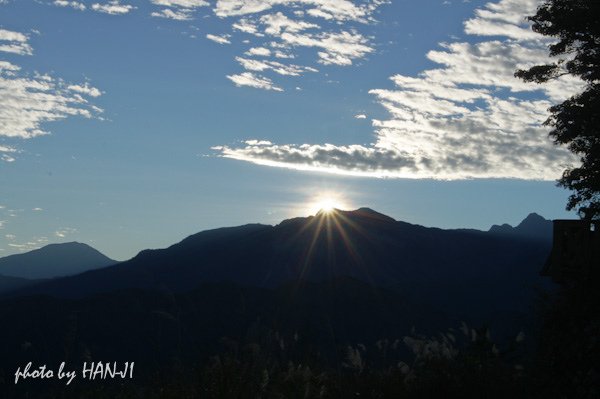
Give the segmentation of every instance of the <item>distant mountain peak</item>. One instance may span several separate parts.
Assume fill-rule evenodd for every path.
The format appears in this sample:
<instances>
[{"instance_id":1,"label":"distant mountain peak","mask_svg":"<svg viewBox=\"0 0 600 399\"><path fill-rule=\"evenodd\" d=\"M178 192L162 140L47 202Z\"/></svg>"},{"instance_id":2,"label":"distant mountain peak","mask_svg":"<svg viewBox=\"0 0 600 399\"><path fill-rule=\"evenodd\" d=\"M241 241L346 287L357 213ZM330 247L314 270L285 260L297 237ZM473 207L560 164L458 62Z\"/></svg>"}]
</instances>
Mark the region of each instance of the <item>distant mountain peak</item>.
<instances>
[{"instance_id":1,"label":"distant mountain peak","mask_svg":"<svg viewBox=\"0 0 600 399\"><path fill-rule=\"evenodd\" d=\"M40 279L67 276L110 265L117 263L85 243L75 242L61 243L49 244L41 248L20 254L11 255L6 257L0 258L0 274L7 276L34 279Z\"/></svg>"},{"instance_id":2,"label":"distant mountain peak","mask_svg":"<svg viewBox=\"0 0 600 399\"><path fill-rule=\"evenodd\" d=\"M545 223L549 221L535 212L531 212L526 218L521 221L517 227L518 228L525 225Z\"/></svg>"},{"instance_id":3,"label":"distant mountain peak","mask_svg":"<svg viewBox=\"0 0 600 399\"><path fill-rule=\"evenodd\" d=\"M509 224L505 223L501 225L493 225L489 230L490 233L500 235L515 236L526 237L539 240L551 240L552 234L552 221L548 220L536 213L534 211L525 217L515 228Z\"/></svg>"}]
</instances>

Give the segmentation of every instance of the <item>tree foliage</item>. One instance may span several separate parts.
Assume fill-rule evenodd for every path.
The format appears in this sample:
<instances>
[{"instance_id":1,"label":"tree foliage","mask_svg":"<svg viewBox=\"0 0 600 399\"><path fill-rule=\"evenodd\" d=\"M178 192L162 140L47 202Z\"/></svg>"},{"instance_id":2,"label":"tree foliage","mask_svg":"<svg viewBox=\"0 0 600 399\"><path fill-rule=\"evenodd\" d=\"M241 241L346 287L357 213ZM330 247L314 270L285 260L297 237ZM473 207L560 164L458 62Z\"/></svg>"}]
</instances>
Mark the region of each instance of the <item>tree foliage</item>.
<instances>
[{"instance_id":1,"label":"tree foliage","mask_svg":"<svg viewBox=\"0 0 600 399\"><path fill-rule=\"evenodd\" d=\"M528 81L542 83L558 78L563 75L571 75L581 78L586 84L584 91L549 109L551 114L545 124L552 127L550 134L556 144L566 145L569 150L581 158L581 166L567 168L558 182L559 185L574 191L568 200L567 209L577 209L581 217L588 219L600 219L600 0L547 0L538 9L536 14L528 18L533 24L532 29L543 35L555 38L558 41L549 46L549 56L558 58L555 62L535 66L527 70L519 70L514 75Z\"/></svg>"}]
</instances>

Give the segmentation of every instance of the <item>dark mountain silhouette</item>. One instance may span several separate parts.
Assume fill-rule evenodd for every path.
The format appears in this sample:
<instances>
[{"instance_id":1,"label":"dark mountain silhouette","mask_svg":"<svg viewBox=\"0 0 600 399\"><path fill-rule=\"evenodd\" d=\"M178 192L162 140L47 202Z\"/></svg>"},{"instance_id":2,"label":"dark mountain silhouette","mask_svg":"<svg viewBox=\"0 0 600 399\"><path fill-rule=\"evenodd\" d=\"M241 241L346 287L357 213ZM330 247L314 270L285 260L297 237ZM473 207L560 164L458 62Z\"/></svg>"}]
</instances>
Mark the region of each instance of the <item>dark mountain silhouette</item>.
<instances>
[{"instance_id":1,"label":"dark mountain silhouette","mask_svg":"<svg viewBox=\"0 0 600 399\"><path fill-rule=\"evenodd\" d=\"M11 255L6 257L0 258L0 275L11 277L15 277L29 279L43 279L68 276L78 274L87 271L113 265L117 262L107 257L93 248L85 244L76 242L68 242L70 243L51 244L35 250L26 253Z\"/></svg>"},{"instance_id":2,"label":"dark mountain silhouette","mask_svg":"<svg viewBox=\"0 0 600 399\"><path fill-rule=\"evenodd\" d=\"M339 369L346 362L349 347L395 347L405 359L412 354L401 339L416 333L435 336L465 321L470 328L489 327L496 342L511 342L522 329L530 337L535 287L545 285L538 273L550 249L550 242L528 237L524 227L521 234L500 234L471 230L443 230L400 222L367 208L351 211L337 211L286 220L275 226L255 224L205 231L192 235L166 249L144 250L129 261L72 276L43 281L0 298L0 320L10 328L0 329L0 382L21 397L39 397L41 392L60 392L61 381L15 386L10 378L17 366L31 362L42 364L77 363L102 360L136 362L135 387L151 386L159 375L167 382L171 373L190 372L188 381L193 381L195 371L228 353L265 353L278 364L310 364L326 369ZM471 342L475 330L467 329L466 341ZM251 359L237 364L256 364ZM261 374L266 367L256 363Z\"/></svg>"},{"instance_id":3,"label":"dark mountain silhouette","mask_svg":"<svg viewBox=\"0 0 600 399\"><path fill-rule=\"evenodd\" d=\"M550 249L550 241L539 240L538 230L530 228L538 220L531 215L516 228L519 234L501 234L469 230L446 230L424 227L398 221L367 208L352 211L336 211L330 214L322 212L310 217L286 220L276 226L254 224L206 231L195 234L166 249L144 250L130 260L113 266L47 282L22 290L21 294L46 294L65 297L82 297L92 294L132 288L181 292L193 289L202 283L224 282L256 287L273 288L288 282L300 280L320 282L341 277L349 277L376 286L392 288L458 317L491 316L490 309L495 313L523 311L531 305L534 285L545 284L538 274Z\"/></svg>"},{"instance_id":4,"label":"dark mountain silhouette","mask_svg":"<svg viewBox=\"0 0 600 399\"><path fill-rule=\"evenodd\" d=\"M0 293L4 293L13 291L39 283L43 280L34 280L16 277L13 277L0 275Z\"/></svg>"},{"instance_id":5,"label":"dark mountain silhouette","mask_svg":"<svg viewBox=\"0 0 600 399\"><path fill-rule=\"evenodd\" d=\"M531 213L515 227L508 224L494 225L490 228L489 232L493 234L519 237L525 239L544 241L549 242L552 238L552 222L535 213Z\"/></svg>"}]
</instances>

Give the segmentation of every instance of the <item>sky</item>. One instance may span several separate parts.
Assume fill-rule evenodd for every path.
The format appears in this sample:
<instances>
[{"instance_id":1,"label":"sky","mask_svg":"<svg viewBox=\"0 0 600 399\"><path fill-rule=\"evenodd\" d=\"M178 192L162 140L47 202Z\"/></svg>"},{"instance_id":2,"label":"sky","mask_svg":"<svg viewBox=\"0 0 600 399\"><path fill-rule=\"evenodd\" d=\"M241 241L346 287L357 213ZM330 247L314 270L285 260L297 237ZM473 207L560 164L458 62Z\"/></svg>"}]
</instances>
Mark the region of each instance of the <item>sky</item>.
<instances>
[{"instance_id":1,"label":"sky","mask_svg":"<svg viewBox=\"0 0 600 399\"><path fill-rule=\"evenodd\" d=\"M534 14L538 0L467 1L351 0L55 0L0 0L0 257L22 252L57 242L78 241L87 243L116 260L128 259L144 248L162 248L200 230L251 223L277 224L284 219L316 213L320 202L330 201L347 210L367 206L399 220L433 227L487 229L493 224L516 224L532 211L550 219L576 217L563 209L569 193L555 184L565 166L577 164L577 158L548 139L547 109L580 90L581 82L567 76L550 84L525 83L513 77L514 70L546 62L548 39L533 33L524 17Z\"/></svg>"}]
</instances>

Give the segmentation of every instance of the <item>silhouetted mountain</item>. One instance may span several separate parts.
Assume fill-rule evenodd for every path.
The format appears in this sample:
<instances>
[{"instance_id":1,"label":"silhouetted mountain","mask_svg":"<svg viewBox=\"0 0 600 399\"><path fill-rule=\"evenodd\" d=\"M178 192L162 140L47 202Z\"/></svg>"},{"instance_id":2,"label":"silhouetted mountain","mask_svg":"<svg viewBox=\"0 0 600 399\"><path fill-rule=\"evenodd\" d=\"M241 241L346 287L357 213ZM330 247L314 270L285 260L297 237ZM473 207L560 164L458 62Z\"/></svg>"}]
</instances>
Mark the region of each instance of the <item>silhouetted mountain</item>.
<instances>
[{"instance_id":1,"label":"silhouetted mountain","mask_svg":"<svg viewBox=\"0 0 600 399\"><path fill-rule=\"evenodd\" d=\"M280 365L298 364L337 369L346 362L349 346L364 348L370 345L385 353L388 346L409 357L409 350L401 338L415 334L437 335L466 321L470 327L489 326L496 342L509 342L522 330L531 331L534 288L544 284L538 273L550 249L550 243L526 237L530 222L516 226L523 234L500 234L471 230L443 230L399 222L366 207L353 211L320 212L316 216L288 219L275 226L255 224L205 231L192 235L166 249L144 250L129 261L72 276L45 281L4 296L0 301L0 320L10 328L0 329L0 382L22 397L37 397L39 392L57 392L65 387L58 381L15 386L9 378L17 367L31 361L41 364L77 363L102 360L136 362L136 386L148 386L160 375L167 382L171 373L187 372L209 364L212 356L220 362L224 353L235 353L246 359L244 353L269 353L270 359ZM249 359L238 364L255 364L260 373L268 367ZM470 343L476 333L466 327L465 339ZM198 377L189 373L187 382Z\"/></svg>"},{"instance_id":2,"label":"silhouetted mountain","mask_svg":"<svg viewBox=\"0 0 600 399\"><path fill-rule=\"evenodd\" d=\"M520 222L518 226L514 227L508 224L494 225L490 228L489 233L500 235L516 236L522 238L550 242L552 238L552 222L535 213L530 213L524 220Z\"/></svg>"},{"instance_id":3,"label":"silhouetted mountain","mask_svg":"<svg viewBox=\"0 0 600 399\"><path fill-rule=\"evenodd\" d=\"M193 235L166 249L144 250L130 260L110 267L48 282L23 290L22 294L41 293L67 297L79 297L96 293L135 288L165 290L179 292L195 289L200 283L225 282L258 287L276 287L289 281L304 280L318 282L343 277L350 277L375 286L390 287L459 317L481 315L491 318L490 308L496 313L522 311L531 305L532 285L543 284L538 274L549 251L550 242L524 239L531 223L525 221L516 228L520 234L506 235L468 230L445 230L425 227L397 221L367 208L352 211L336 211L330 214L322 212L315 216L286 220L276 226L255 224L206 231Z\"/></svg>"},{"instance_id":4,"label":"silhouetted mountain","mask_svg":"<svg viewBox=\"0 0 600 399\"><path fill-rule=\"evenodd\" d=\"M0 275L0 293L5 293L13 291L24 288L41 282L43 280L34 280L16 277L13 277Z\"/></svg>"},{"instance_id":5,"label":"silhouetted mountain","mask_svg":"<svg viewBox=\"0 0 600 399\"><path fill-rule=\"evenodd\" d=\"M93 248L85 244L76 242L68 242L70 243L51 244L35 250L26 253L11 255L6 257L0 258L0 274L5 276L32 279L43 279L68 276L78 274L87 271L113 265L117 262L107 257Z\"/></svg>"}]
</instances>

